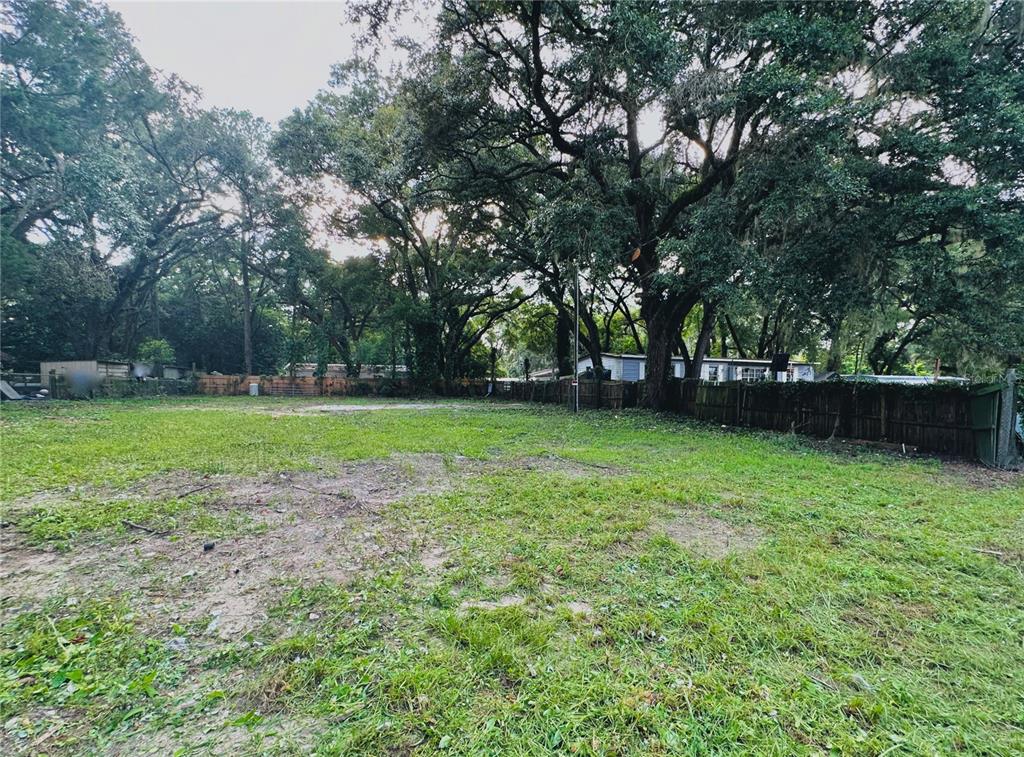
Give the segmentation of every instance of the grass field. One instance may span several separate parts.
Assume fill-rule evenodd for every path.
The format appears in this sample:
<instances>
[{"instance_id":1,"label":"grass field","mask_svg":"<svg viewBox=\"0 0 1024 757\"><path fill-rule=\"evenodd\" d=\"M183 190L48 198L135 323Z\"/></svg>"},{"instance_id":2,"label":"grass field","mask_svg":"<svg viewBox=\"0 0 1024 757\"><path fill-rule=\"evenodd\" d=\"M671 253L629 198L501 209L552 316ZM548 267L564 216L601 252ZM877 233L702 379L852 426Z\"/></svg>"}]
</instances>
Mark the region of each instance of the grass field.
<instances>
[{"instance_id":1,"label":"grass field","mask_svg":"<svg viewBox=\"0 0 1024 757\"><path fill-rule=\"evenodd\" d=\"M0 754L288 754L300 752L384 754L1024 754L1024 482L967 466L824 448L793 437L724 431L640 412L567 414L559 410L463 403L424 408L325 412L306 400L191 399L3 407L3 600L0 606Z\"/></svg>"}]
</instances>

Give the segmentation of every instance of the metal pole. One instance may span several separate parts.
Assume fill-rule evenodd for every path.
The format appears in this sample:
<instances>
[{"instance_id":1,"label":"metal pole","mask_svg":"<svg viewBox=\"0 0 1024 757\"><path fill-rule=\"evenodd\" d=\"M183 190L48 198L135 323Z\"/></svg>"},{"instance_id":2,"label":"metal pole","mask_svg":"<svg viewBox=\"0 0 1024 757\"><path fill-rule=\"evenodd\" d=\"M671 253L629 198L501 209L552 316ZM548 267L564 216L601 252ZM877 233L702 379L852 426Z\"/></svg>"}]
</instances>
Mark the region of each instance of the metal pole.
<instances>
[{"instance_id":1,"label":"metal pole","mask_svg":"<svg viewBox=\"0 0 1024 757\"><path fill-rule=\"evenodd\" d=\"M579 380L578 375L579 353L579 333L580 329L579 316L579 282L578 253L575 262L575 295L574 299L575 313L574 364L573 382L574 392L574 412L578 414L579 406Z\"/></svg>"}]
</instances>

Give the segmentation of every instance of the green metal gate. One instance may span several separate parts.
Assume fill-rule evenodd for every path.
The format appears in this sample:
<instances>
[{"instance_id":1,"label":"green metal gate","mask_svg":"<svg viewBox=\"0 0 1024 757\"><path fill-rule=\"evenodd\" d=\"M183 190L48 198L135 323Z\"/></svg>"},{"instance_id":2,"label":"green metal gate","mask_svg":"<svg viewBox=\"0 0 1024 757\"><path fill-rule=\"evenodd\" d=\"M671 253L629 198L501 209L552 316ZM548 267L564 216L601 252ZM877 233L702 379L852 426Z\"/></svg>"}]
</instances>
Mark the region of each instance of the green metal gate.
<instances>
[{"instance_id":1,"label":"green metal gate","mask_svg":"<svg viewBox=\"0 0 1024 757\"><path fill-rule=\"evenodd\" d=\"M996 465L998 445L998 425L1000 405L1000 400L1003 388L1001 384L987 384L972 391L971 402L971 415L972 431L974 436L976 453L979 459L989 465Z\"/></svg>"}]
</instances>

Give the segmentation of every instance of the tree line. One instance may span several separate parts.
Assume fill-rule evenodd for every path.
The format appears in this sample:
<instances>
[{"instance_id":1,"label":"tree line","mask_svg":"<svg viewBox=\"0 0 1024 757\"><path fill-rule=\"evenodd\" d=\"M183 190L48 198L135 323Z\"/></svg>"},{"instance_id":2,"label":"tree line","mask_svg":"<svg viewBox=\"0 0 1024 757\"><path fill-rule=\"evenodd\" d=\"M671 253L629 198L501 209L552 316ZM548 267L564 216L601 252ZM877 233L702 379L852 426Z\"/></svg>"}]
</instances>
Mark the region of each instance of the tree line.
<instances>
[{"instance_id":1,"label":"tree line","mask_svg":"<svg viewBox=\"0 0 1024 757\"><path fill-rule=\"evenodd\" d=\"M441 3L427 44L402 43L409 62L398 71L383 71L376 54L409 4L365 1L350 8L367 30L358 55L335 65L326 89L275 128L247 112L202 108L193 86L147 67L115 12L90 2L13 0L3 9L2 136L3 354L17 366L52 357L134 357L155 351L186 365L224 372L276 372L295 362L343 363L352 376L364 365L404 365L423 389L488 374L495 358L503 372L521 373L524 362L570 374L578 307L581 349L600 367L602 351L645 353L650 404L665 402L671 357L681 355L691 376L709 354L767 358L776 352L801 353L827 370L887 373L932 370L935 363L978 378L998 372L1024 352L1024 2L849 2ZM337 262L323 248L324 235L358 240L373 252Z\"/></svg>"}]
</instances>

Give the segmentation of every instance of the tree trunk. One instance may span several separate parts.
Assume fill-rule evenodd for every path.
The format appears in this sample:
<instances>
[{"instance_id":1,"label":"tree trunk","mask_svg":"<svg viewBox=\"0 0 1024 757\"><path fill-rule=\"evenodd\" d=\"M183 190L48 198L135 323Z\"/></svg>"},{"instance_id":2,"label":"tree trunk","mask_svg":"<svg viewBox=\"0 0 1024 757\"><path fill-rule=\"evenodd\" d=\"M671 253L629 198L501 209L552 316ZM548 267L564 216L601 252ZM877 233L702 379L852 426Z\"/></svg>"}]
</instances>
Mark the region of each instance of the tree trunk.
<instances>
[{"instance_id":1,"label":"tree trunk","mask_svg":"<svg viewBox=\"0 0 1024 757\"><path fill-rule=\"evenodd\" d=\"M672 374L671 365L672 354L685 318L699 300L693 291L682 293L662 293L653 287L641 295L641 315L646 323L648 340L646 368L646 389L645 406L659 410L668 409L671 401L670 391Z\"/></svg>"},{"instance_id":2,"label":"tree trunk","mask_svg":"<svg viewBox=\"0 0 1024 757\"><path fill-rule=\"evenodd\" d=\"M636 351L641 354L645 352L642 340L636 326L636 322L626 306L624 304L621 309L633 339Z\"/></svg>"},{"instance_id":3,"label":"tree trunk","mask_svg":"<svg viewBox=\"0 0 1024 757\"><path fill-rule=\"evenodd\" d=\"M744 350L735 328L731 320L727 314L725 317L725 322L728 328L730 334L733 340L733 344L740 359L746 359L746 354Z\"/></svg>"},{"instance_id":4,"label":"tree trunk","mask_svg":"<svg viewBox=\"0 0 1024 757\"><path fill-rule=\"evenodd\" d=\"M693 355L692 362L692 373L688 372L688 376L697 379L701 378L702 365L708 353L711 339L713 335L716 313L716 305L705 302L700 331Z\"/></svg>"},{"instance_id":5,"label":"tree trunk","mask_svg":"<svg viewBox=\"0 0 1024 757\"><path fill-rule=\"evenodd\" d=\"M159 339L163 336L161 334L160 313L157 288L157 286L155 282L151 290L151 312L153 323L153 330L154 338Z\"/></svg>"},{"instance_id":6,"label":"tree trunk","mask_svg":"<svg viewBox=\"0 0 1024 757\"><path fill-rule=\"evenodd\" d=\"M826 371L841 372L842 364L843 357L842 353L840 336L841 328L841 320L834 322L829 333L830 346L826 366Z\"/></svg>"},{"instance_id":7,"label":"tree trunk","mask_svg":"<svg viewBox=\"0 0 1024 757\"><path fill-rule=\"evenodd\" d=\"M557 375L562 376L574 375L576 371L572 358L572 334L573 324L571 314L562 307L556 306L556 343L555 347L556 353Z\"/></svg>"},{"instance_id":8,"label":"tree trunk","mask_svg":"<svg viewBox=\"0 0 1024 757\"><path fill-rule=\"evenodd\" d=\"M602 355L602 338L601 329L592 315L588 311L581 310L580 317L584 330L581 336L581 341L591 358L595 374L603 364Z\"/></svg>"},{"instance_id":9,"label":"tree trunk","mask_svg":"<svg viewBox=\"0 0 1024 757\"><path fill-rule=\"evenodd\" d=\"M766 313L762 319L760 334L757 345L756 356L759 359L763 359L766 355L770 315Z\"/></svg>"},{"instance_id":10,"label":"tree trunk","mask_svg":"<svg viewBox=\"0 0 1024 757\"><path fill-rule=\"evenodd\" d=\"M443 379L446 368L444 357L442 326L433 314L433 310L426 311L418 310L415 314L410 325L411 345L413 357L411 368L413 380L418 390L433 393L439 380Z\"/></svg>"},{"instance_id":11,"label":"tree trunk","mask_svg":"<svg viewBox=\"0 0 1024 757\"><path fill-rule=\"evenodd\" d=\"M250 282L250 274L248 260L243 257L241 268L243 291L243 349L244 369L246 376L252 375L253 367L252 322L252 294Z\"/></svg>"},{"instance_id":12,"label":"tree trunk","mask_svg":"<svg viewBox=\"0 0 1024 757\"><path fill-rule=\"evenodd\" d=\"M590 311L580 310L580 318L585 328L585 335L581 341L590 355L595 379L597 383L595 407L602 407L601 396L604 369L603 364L601 330Z\"/></svg>"},{"instance_id":13,"label":"tree trunk","mask_svg":"<svg viewBox=\"0 0 1024 757\"><path fill-rule=\"evenodd\" d=\"M672 346L680 324L660 313L646 319L647 323L648 344L645 371L645 406L659 410L668 408L670 397L670 386Z\"/></svg>"}]
</instances>

